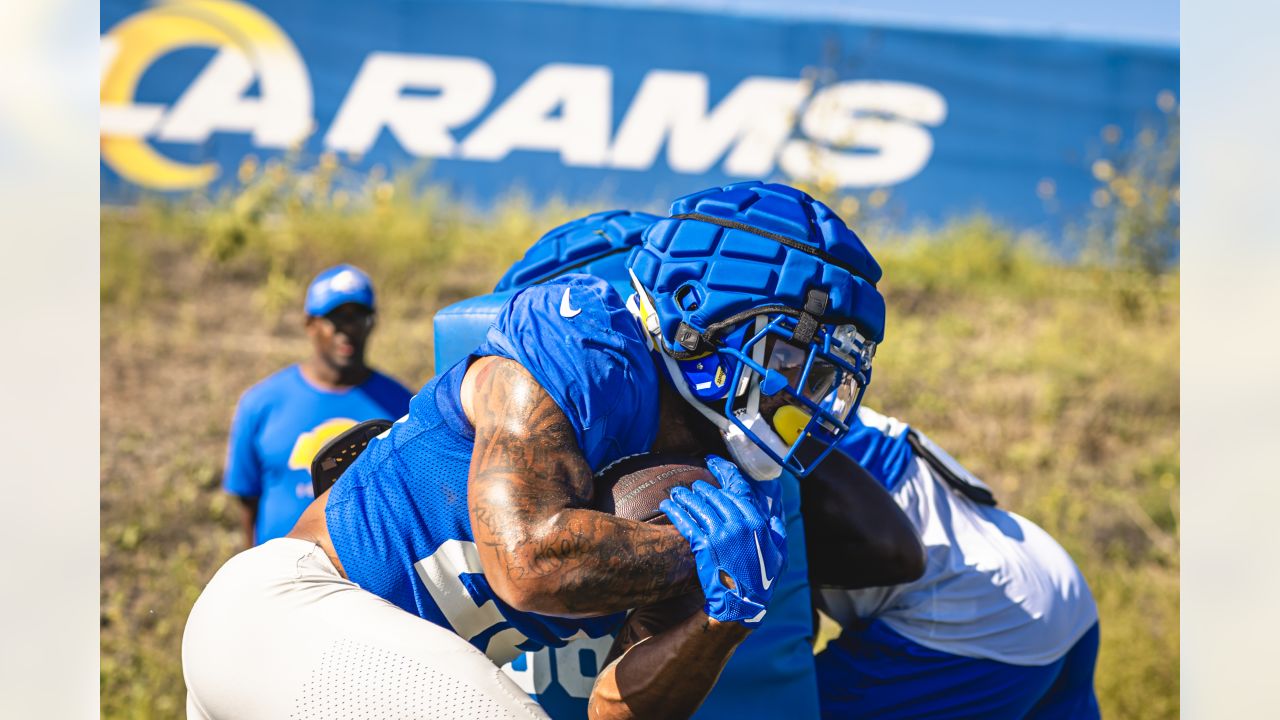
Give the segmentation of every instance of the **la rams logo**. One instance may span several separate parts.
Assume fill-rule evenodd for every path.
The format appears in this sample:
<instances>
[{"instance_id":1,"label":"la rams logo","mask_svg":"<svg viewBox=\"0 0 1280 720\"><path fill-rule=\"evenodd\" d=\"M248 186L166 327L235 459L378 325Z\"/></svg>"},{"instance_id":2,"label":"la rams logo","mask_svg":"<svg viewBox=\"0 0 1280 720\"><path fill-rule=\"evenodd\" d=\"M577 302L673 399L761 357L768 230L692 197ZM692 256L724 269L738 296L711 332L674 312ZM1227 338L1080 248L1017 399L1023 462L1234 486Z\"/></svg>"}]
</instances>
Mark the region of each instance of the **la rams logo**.
<instances>
[{"instance_id":1,"label":"la rams logo","mask_svg":"<svg viewBox=\"0 0 1280 720\"><path fill-rule=\"evenodd\" d=\"M182 163L157 151L149 140L183 143L201 143L215 132L251 133L255 146L284 149L304 141L314 125L312 90L303 60L292 42L271 19L253 7L233 0L165 0L125 19L103 36L101 90L101 153L103 161L124 179L159 191L200 189L217 178L220 171L216 163ZM134 102L138 84L145 72L169 53L188 47L209 47L217 53L171 107L159 104ZM258 97L246 96L256 81Z\"/></svg>"},{"instance_id":2,"label":"la rams logo","mask_svg":"<svg viewBox=\"0 0 1280 720\"><path fill-rule=\"evenodd\" d=\"M340 293L349 293L362 289L365 283L361 277L356 273L350 270L343 270L329 279L328 284L330 291Z\"/></svg>"},{"instance_id":3,"label":"la rams logo","mask_svg":"<svg viewBox=\"0 0 1280 720\"><path fill-rule=\"evenodd\" d=\"M299 435L291 452L288 464L290 469L295 470L304 469L310 472L310 466L313 460L323 446L329 441L357 424L357 421L346 418L336 418L325 421L310 431L304 432Z\"/></svg>"}]
</instances>

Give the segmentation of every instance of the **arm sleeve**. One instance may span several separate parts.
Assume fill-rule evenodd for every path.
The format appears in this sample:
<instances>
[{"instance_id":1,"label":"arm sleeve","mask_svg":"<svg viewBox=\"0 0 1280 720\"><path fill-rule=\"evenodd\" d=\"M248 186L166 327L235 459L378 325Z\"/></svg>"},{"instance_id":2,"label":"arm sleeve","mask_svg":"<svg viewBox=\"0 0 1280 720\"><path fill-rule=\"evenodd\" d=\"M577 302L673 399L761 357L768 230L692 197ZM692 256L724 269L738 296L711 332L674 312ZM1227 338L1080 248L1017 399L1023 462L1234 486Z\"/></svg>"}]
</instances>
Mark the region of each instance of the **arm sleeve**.
<instances>
[{"instance_id":1,"label":"arm sleeve","mask_svg":"<svg viewBox=\"0 0 1280 720\"><path fill-rule=\"evenodd\" d=\"M617 292L607 282L590 276L574 274L520 291L505 305L474 356L495 355L518 361L553 398L573 427L585 459L594 471L619 458L649 450L656 434L659 391L657 370L638 324Z\"/></svg>"},{"instance_id":2,"label":"arm sleeve","mask_svg":"<svg viewBox=\"0 0 1280 720\"><path fill-rule=\"evenodd\" d=\"M230 432L222 486L229 493L241 496L253 497L262 495L262 481L261 464L255 447L255 443L260 423L261 412L251 393L247 393L240 398L237 405Z\"/></svg>"}]
</instances>

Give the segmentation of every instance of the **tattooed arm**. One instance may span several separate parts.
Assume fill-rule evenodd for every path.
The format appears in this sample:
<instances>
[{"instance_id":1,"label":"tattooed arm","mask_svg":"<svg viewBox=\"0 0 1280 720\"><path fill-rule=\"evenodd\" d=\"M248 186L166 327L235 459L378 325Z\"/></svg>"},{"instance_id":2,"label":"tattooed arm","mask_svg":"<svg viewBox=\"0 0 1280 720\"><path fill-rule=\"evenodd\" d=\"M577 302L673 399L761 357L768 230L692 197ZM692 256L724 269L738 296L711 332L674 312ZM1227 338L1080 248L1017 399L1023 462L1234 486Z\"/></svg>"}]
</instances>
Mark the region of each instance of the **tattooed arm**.
<instances>
[{"instance_id":1,"label":"tattooed arm","mask_svg":"<svg viewBox=\"0 0 1280 720\"><path fill-rule=\"evenodd\" d=\"M638 718L686 718L694 713L711 690L732 653L749 632L740 623L719 623L701 611L703 596L696 592L657 605L640 608L631 614L615 642L593 688L589 703L589 717L606 720Z\"/></svg>"},{"instance_id":2,"label":"tattooed arm","mask_svg":"<svg viewBox=\"0 0 1280 720\"><path fill-rule=\"evenodd\" d=\"M571 617L606 614L661 601L697 587L689 544L673 526L640 523L587 509L593 495L592 472L583 457L571 424L549 394L516 362L501 357L483 357L469 367L462 386L462 405L476 433L468 484L468 505L474 537L487 580L495 593L516 610Z\"/></svg>"}]
</instances>

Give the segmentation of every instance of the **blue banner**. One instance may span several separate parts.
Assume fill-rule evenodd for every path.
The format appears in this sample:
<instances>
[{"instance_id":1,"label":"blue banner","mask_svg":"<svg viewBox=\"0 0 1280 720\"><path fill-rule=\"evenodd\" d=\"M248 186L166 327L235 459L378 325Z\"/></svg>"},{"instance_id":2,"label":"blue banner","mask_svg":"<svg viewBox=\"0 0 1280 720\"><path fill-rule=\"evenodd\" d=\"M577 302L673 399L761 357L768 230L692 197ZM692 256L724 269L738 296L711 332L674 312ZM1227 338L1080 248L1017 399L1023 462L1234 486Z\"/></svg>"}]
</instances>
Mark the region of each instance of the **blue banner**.
<instances>
[{"instance_id":1,"label":"blue banner","mask_svg":"<svg viewBox=\"0 0 1280 720\"><path fill-rule=\"evenodd\" d=\"M1108 126L1125 133L1162 122L1157 96L1169 107L1179 84L1177 47L875 26L846 21L729 15L667 9L501 1L369 0L365 2L266 0L253 5L235 0L104 0L101 99L102 199L111 203L130 203L146 192L207 192L235 182L242 159L295 153L304 167L329 153L361 173L379 166L390 172L429 163L430 178L478 205L518 188L540 201L556 196L603 206L661 209L671 198L702 187L748 178L792 178L887 199L886 210L902 220L941 220L980 209L1018 226L1054 229L1086 210L1096 183L1089 170Z\"/></svg>"}]
</instances>

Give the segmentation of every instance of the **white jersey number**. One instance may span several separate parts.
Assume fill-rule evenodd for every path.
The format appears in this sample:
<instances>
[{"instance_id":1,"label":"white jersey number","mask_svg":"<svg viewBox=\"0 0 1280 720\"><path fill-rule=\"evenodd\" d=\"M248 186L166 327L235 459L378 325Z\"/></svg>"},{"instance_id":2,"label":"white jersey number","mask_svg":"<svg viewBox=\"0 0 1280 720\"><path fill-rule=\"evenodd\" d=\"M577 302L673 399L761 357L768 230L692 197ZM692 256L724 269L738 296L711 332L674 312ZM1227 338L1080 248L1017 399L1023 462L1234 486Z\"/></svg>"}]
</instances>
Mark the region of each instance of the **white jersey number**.
<instances>
[{"instance_id":1,"label":"white jersey number","mask_svg":"<svg viewBox=\"0 0 1280 720\"><path fill-rule=\"evenodd\" d=\"M569 697L588 699L597 676L603 670L603 663L613 643L612 635L599 638L578 637L561 648L546 648L525 654L522 662L509 663L502 668L523 690L531 695L541 695L547 691L554 678ZM595 670L583 673L583 652L590 655L589 667Z\"/></svg>"},{"instance_id":2,"label":"white jersey number","mask_svg":"<svg viewBox=\"0 0 1280 720\"><path fill-rule=\"evenodd\" d=\"M415 563L415 569L430 595L456 633L468 641L498 625L508 625L493 600L478 604L461 580L461 574L484 574L475 542L453 539L442 543L433 554ZM486 655L499 666L521 655L517 645L528 639L510 626L493 634L483 649Z\"/></svg>"}]
</instances>

